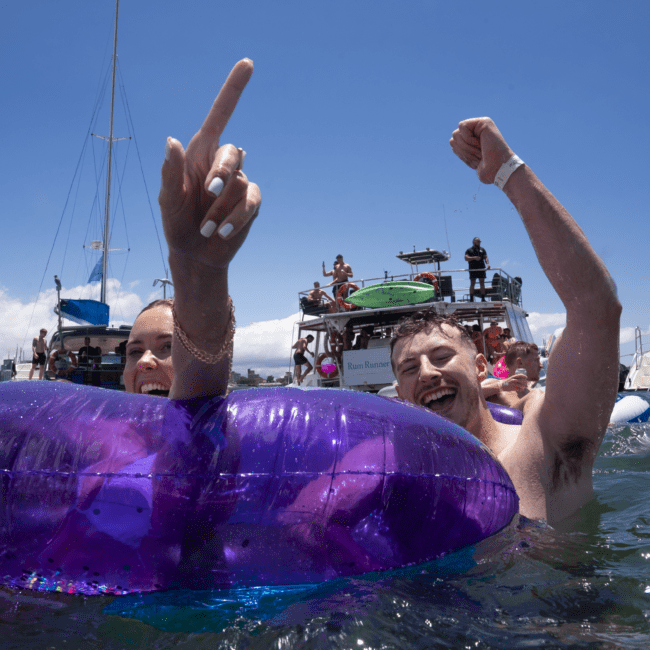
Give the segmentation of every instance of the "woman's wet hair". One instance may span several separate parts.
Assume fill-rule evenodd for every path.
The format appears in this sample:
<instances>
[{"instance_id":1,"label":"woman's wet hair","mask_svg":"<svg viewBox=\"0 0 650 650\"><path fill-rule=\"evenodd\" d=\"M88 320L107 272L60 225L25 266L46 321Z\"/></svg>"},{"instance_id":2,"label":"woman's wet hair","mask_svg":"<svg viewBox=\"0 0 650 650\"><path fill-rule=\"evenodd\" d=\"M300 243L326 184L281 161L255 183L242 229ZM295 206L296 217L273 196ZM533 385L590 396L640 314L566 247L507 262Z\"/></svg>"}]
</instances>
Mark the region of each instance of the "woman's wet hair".
<instances>
[{"instance_id":1,"label":"woman's wet hair","mask_svg":"<svg viewBox=\"0 0 650 650\"><path fill-rule=\"evenodd\" d=\"M473 349L475 349L474 343L470 335L463 325L455 317L443 317L436 314L435 310L431 308L425 311L419 311L400 321L391 339L390 346L390 354L392 359L394 348L397 342L402 339L414 336L422 332L429 333L435 328L446 335L442 326L446 325L457 330L460 334L461 341L465 342Z\"/></svg>"},{"instance_id":2,"label":"woman's wet hair","mask_svg":"<svg viewBox=\"0 0 650 650\"><path fill-rule=\"evenodd\" d=\"M139 312L138 316L147 311L154 308L161 306L165 306L171 309L173 304L173 299L158 299L153 301L146 306Z\"/></svg>"}]
</instances>

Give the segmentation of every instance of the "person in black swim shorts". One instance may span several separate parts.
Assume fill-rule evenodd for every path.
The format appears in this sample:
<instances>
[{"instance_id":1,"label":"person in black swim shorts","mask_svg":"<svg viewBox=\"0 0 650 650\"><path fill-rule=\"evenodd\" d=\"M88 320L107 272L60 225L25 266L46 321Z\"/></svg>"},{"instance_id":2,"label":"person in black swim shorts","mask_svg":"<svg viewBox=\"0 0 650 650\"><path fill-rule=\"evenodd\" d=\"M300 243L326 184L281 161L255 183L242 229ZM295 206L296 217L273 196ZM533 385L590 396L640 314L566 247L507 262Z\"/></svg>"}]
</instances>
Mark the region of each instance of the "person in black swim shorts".
<instances>
[{"instance_id":1,"label":"person in black swim shorts","mask_svg":"<svg viewBox=\"0 0 650 650\"><path fill-rule=\"evenodd\" d=\"M488 257L485 249L480 246L481 242L480 238L476 237L473 240L473 246L465 251L465 259L469 265L470 287L469 289L470 301L474 301L474 289L476 280L479 280L481 299L484 303L485 299L485 281L486 275L485 268L490 269Z\"/></svg>"},{"instance_id":2,"label":"person in black swim shorts","mask_svg":"<svg viewBox=\"0 0 650 650\"><path fill-rule=\"evenodd\" d=\"M40 367L39 374L39 380L43 379L47 357L46 359L47 343L45 339L48 331L44 328L40 330L39 337L33 339L32 345L33 355L32 364L29 375L29 380L32 380L34 371L38 365Z\"/></svg>"},{"instance_id":3,"label":"person in black swim shorts","mask_svg":"<svg viewBox=\"0 0 650 650\"><path fill-rule=\"evenodd\" d=\"M295 364L295 380L298 385L300 385L305 376L314 368L304 355L305 350L313 357L313 353L308 349L307 345L315 339L312 335L308 335L307 337L298 339L291 349L297 349L293 356ZM301 370L303 365L308 366L303 374Z\"/></svg>"}]
</instances>

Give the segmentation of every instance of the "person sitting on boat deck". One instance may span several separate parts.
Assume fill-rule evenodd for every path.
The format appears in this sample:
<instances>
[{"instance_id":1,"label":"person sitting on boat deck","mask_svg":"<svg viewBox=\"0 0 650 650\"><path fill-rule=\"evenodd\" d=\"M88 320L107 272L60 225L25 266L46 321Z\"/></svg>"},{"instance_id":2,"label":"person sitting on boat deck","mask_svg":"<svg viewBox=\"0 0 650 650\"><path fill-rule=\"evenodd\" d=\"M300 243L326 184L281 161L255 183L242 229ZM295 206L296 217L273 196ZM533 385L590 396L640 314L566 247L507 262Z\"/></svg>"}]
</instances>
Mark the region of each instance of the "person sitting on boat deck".
<instances>
[{"instance_id":1,"label":"person sitting on boat deck","mask_svg":"<svg viewBox=\"0 0 650 650\"><path fill-rule=\"evenodd\" d=\"M360 333L358 334L352 349L354 350L367 349L369 340L373 336L374 332L374 327L372 325L363 327Z\"/></svg>"},{"instance_id":2,"label":"person sitting on boat deck","mask_svg":"<svg viewBox=\"0 0 650 650\"><path fill-rule=\"evenodd\" d=\"M84 337L84 345L79 349L78 358L80 363L88 364L97 363L102 356L102 352L100 346L90 346L90 337Z\"/></svg>"},{"instance_id":3,"label":"person sitting on boat deck","mask_svg":"<svg viewBox=\"0 0 650 650\"><path fill-rule=\"evenodd\" d=\"M55 375L56 379L62 379L67 380L72 372L78 367L78 363L76 355L70 350L66 349L64 344L61 350L55 349L50 356L48 369Z\"/></svg>"},{"instance_id":4,"label":"person sitting on boat deck","mask_svg":"<svg viewBox=\"0 0 650 650\"><path fill-rule=\"evenodd\" d=\"M46 328L42 328L39 333L39 336L34 338L32 342L33 358L31 368L29 374L29 380L32 380L35 368L39 365L39 380L43 379L47 357L47 343L45 339L47 332Z\"/></svg>"},{"instance_id":5,"label":"person sitting on boat deck","mask_svg":"<svg viewBox=\"0 0 650 650\"><path fill-rule=\"evenodd\" d=\"M164 231L168 246L174 293L174 301L156 301L143 310L134 323L127 342L124 381L127 392L165 394L155 386L162 386L174 400L226 394L230 372L235 325L233 304L228 294L228 268L259 212L261 197L258 186L248 180L242 169L245 152L229 144L220 145L219 140L253 71L252 61L245 59L235 65L214 102L202 126L184 150L180 142L170 136L166 143L159 200Z\"/></svg>"},{"instance_id":6,"label":"person sitting on boat deck","mask_svg":"<svg viewBox=\"0 0 650 650\"><path fill-rule=\"evenodd\" d=\"M484 330L483 335L485 339L485 345L488 361L494 363L495 358L497 355L501 357L504 352L501 339L503 332L502 328L499 326L497 321L491 321L490 326Z\"/></svg>"},{"instance_id":7,"label":"person sitting on boat deck","mask_svg":"<svg viewBox=\"0 0 650 650\"><path fill-rule=\"evenodd\" d=\"M299 338L291 348L296 350L293 356L295 367L295 379L297 384L300 385L302 381L313 368L311 364L304 355L305 350L313 357L313 353L306 347L315 339L311 334L304 338ZM301 369L302 365L306 365L307 367L304 373L301 373Z\"/></svg>"},{"instance_id":8,"label":"person sitting on boat deck","mask_svg":"<svg viewBox=\"0 0 650 650\"><path fill-rule=\"evenodd\" d=\"M515 156L491 118L475 118L461 122L450 140L454 153L478 174L481 183L495 183L510 199L525 225L540 264L567 310L566 327L553 346L547 366L546 390L526 408L521 426L498 424L491 416L480 384L487 376L487 361L477 350L463 328L451 321L437 319L435 313L415 315L398 329L391 342L391 359L401 398L447 417L483 441L496 455L512 479L520 499L520 513L529 518L546 519L551 525L572 515L593 498L592 470L617 396L618 374L618 344L621 308L611 276L576 222L530 169Z\"/></svg>"},{"instance_id":9,"label":"person sitting on boat deck","mask_svg":"<svg viewBox=\"0 0 650 650\"><path fill-rule=\"evenodd\" d=\"M308 294L306 302L308 306L313 307L321 306L325 300L328 301L329 311L336 311L336 301L332 298L320 287L320 284L317 280L314 284L314 288Z\"/></svg>"},{"instance_id":10,"label":"person sitting on boat deck","mask_svg":"<svg viewBox=\"0 0 650 650\"><path fill-rule=\"evenodd\" d=\"M485 249L480 246L481 242L480 237L475 237L471 248L467 249L465 253L465 259L469 264L470 289L469 289L470 301L474 301L474 293L475 283L478 278L480 287L481 301L485 302L486 291L485 287L486 269L490 269L489 260Z\"/></svg>"},{"instance_id":11,"label":"person sitting on boat deck","mask_svg":"<svg viewBox=\"0 0 650 650\"><path fill-rule=\"evenodd\" d=\"M336 299L340 286L348 281L353 275L350 265L344 262L343 256L340 253L336 258L333 269L326 272L324 260L322 266L323 277L332 276L333 283L332 284L332 293L336 301Z\"/></svg>"},{"instance_id":12,"label":"person sitting on boat deck","mask_svg":"<svg viewBox=\"0 0 650 650\"><path fill-rule=\"evenodd\" d=\"M529 402L541 395L541 391L534 388L540 377L540 370L543 366L540 357L539 349L536 344L522 341L515 341L509 345L504 359L508 372L508 379L488 378L481 382L484 397L489 401L513 408L524 410ZM518 370L525 370L525 374L517 374Z\"/></svg>"}]
</instances>

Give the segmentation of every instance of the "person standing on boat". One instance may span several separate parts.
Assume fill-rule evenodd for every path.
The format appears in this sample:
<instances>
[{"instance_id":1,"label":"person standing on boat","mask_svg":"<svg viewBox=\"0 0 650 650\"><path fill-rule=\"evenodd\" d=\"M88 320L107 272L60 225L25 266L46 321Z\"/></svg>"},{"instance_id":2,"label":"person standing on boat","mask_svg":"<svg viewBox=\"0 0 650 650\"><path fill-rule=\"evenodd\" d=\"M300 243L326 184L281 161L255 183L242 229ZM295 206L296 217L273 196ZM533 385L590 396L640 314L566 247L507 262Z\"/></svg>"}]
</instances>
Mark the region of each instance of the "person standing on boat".
<instances>
[{"instance_id":1,"label":"person standing on boat","mask_svg":"<svg viewBox=\"0 0 650 650\"><path fill-rule=\"evenodd\" d=\"M520 513L528 518L545 519L552 525L569 517L593 498L592 470L618 393L618 346L621 306L613 279L576 222L531 170L513 152L492 120L484 117L462 121L449 142L455 154L478 174L480 182L497 185L506 194L522 219L542 267L567 310L566 326L553 346L547 366L546 388L526 409L521 426L499 424L491 416L480 385L489 372L486 358L477 352L465 329L452 319L440 319L432 312L415 314L398 329L391 342L391 358L401 398L449 418L483 441L496 455L512 479L520 499Z\"/></svg>"},{"instance_id":2,"label":"person standing on boat","mask_svg":"<svg viewBox=\"0 0 650 650\"><path fill-rule=\"evenodd\" d=\"M465 259L469 264L470 287L469 289L470 301L474 301L474 293L475 283L478 278L480 287L481 301L485 302L485 298L486 292L485 287L486 269L490 269L489 260L485 249L480 246L481 242L479 237L473 238L473 246L465 251Z\"/></svg>"},{"instance_id":3,"label":"person standing on boat","mask_svg":"<svg viewBox=\"0 0 650 650\"><path fill-rule=\"evenodd\" d=\"M340 254L336 256L336 260L333 269L329 271L325 271L325 265L324 260L322 266L323 277L332 276L333 282L332 287L332 291L335 301L340 287L340 286L348 281L353 275L350 265L344 262L343 256Z\"/></svg>"},{"instance_id":4,"label":"person standing on boat","mask_svg":"<svg viewBox=\"0 0 650 650\"><path fill-rule=\"evenodd\" d=\"M47 330L44 328L39 331L39 337L33 339L32 345L33 355L32 365L29 374L29 380L32 380L35 368L38 366L40 367L38 380L42 380L43 379L47 357L47 343L45 338L47 334Z\"/></svg>"},{"instance_id":5,"label":"person standing on boat","mask_svg":"<svg viewBox=\"0 0 650 650\"><path fill-rule=\"evenodd\" d=\"M313 335L308 335L307 337L298 339L292 348L296 350L293 356L295 367L295 379L297 384L300 385L309 372L314 368L303 353L308 352L313 358L313 354L307 347L314 339ZM303 365L306 365L307 367L304 373L300 372Z\"/></svg>"}]
</instances>

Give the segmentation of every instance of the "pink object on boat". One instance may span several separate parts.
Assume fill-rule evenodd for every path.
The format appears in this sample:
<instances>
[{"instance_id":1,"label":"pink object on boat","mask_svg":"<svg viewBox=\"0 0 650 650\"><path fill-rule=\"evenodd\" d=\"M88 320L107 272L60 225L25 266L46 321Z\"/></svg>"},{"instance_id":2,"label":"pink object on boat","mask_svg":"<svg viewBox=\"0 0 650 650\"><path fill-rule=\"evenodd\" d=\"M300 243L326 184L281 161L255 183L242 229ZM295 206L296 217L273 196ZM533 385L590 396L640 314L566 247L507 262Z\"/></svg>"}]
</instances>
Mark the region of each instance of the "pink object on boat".
<instances>
[{"instance_id":1,"label":"pink object on boat","mask_svg":"<svg viewBox=\"0 0 650 650\"><path fill-rule=\"evenodd\" d=\"M508 378L508 371L507 367L505 363L505 356L502 356L494 366L493 369L493 375L498 378L503 379Z\"/></svg>"}]
</instances>

